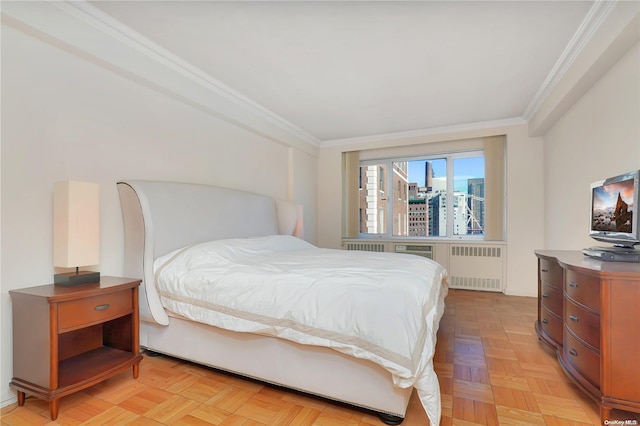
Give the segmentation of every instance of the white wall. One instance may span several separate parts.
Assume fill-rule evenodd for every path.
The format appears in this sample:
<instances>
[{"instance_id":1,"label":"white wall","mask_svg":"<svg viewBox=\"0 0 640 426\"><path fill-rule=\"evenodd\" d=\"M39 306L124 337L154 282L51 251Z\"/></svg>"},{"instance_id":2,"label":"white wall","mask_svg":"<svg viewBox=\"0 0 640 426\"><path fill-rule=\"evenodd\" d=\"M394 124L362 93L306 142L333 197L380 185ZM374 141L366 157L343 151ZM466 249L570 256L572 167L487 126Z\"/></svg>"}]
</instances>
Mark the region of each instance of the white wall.
<instances>
[{"instance_id":1,"label":"white wall","mask_svg":"<svg viewBox=\"0 0 640 426\"><path fill-rule=\"evenodd\" d=\"M626 172L640 169L640 45L637 43L544 135L544 185L545 247L549 249L576 249L603 244L588 238L590 203L590 183Z\"/></svg>"},{"instance_id":2,"label":"white wall","mask_svg":"<svg viewBox=\"0 0 640 426\"><path fill-rule=\"evenodd\" d=\"M301 203L309 214L305 215L305 238L311 242L315 240L316 158L311 148L303 150L222 119L219 115L113 67L33 29L8 19L2 25L2 123L1 191L2 196L1 302L0 400L3 406L16 398L8 386L12 373L12 334L10 290L52 282L52 191L54 181L74 179L100 183L101 192L101 261L99 267L102 275L121 275L123 270L123 229L116 182L121 179L157 179L207 183L252 191Z\"/></svg>"},{"instance_id":3,"label":"white wall","mask_svg":"<svg viewBox=\"0 0 640 426\"><path fill-rule=\"evenodd\" d=\"M599 244L588 237L590 204L590 184L595 181L640 168L640 50L640 2L616 2L602 23L593 33L571 65L557 82L556 87L530 119L530 131L544 138L544 193L545 249L578 249Z\"/></svg>"},{"instance_id":4,"label":"white wall","mask_svg":"<svg viewBox=\"0 0 640 426\"><path fill-rule=\"evenodd\" d=\"M376 148L391 147L465 139L504 134L507 139L506 151L507 155L507 183L506 192L507 226L506 234L507 250L507 279L505 293L511 295L537 296L536 262L533 250L543 247L543 184L543 160L542 139L529 137L527 124L518 122L506 124L497 123L493 126L472 130L434 132L430 135L379 139L369 138L364 142L342 143L338 146L321 148L319 160L318 194L320 201L318 207L318 245L325 247L339 248L341 244L342 224L342 152Z\"/></svg>"},{"instance_id":5,"label":"white wall","mask_svg":"<svg viewBox=\"0 0 640 426\"><path fill-rule=\"evenodd\" d=\"M318 157L310 155L305 152L290 147L290 190L289 199L293 200L298 204L303 206L303 238L308 241L315 243L316 241L317 203L318 199L317 195Z\"/></svg>"}]
</instances>

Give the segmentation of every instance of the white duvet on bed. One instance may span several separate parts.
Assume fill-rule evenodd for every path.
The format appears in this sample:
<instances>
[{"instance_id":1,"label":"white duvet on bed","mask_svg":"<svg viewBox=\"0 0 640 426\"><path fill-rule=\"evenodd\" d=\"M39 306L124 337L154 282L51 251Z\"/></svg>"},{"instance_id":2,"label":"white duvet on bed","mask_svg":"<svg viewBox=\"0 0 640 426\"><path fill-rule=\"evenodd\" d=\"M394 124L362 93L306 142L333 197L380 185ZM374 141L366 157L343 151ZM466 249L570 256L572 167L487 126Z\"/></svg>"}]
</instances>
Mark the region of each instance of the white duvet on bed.
<instances>
[{"instance_id":1,"label":"white duvet on bed","mask_svg":"<svg viewBox=\"0 0 640 426\"><path fill-rule=\"evenodd\" d=\"M161 257L155 260L156 282L164 307L189 319L231 330L276 336L304 344L325 346L353 356L375 362L392 373L395 385L404 388L414 386L432 424L439 424L441 408L439 386L432 362L438 325L444 310L444 298L447 292L446 271L441 265L422 257L409 255L321 249L295 237L279 235L275 236L213 241L185 248Z\"/></svg>"}]
</instances>

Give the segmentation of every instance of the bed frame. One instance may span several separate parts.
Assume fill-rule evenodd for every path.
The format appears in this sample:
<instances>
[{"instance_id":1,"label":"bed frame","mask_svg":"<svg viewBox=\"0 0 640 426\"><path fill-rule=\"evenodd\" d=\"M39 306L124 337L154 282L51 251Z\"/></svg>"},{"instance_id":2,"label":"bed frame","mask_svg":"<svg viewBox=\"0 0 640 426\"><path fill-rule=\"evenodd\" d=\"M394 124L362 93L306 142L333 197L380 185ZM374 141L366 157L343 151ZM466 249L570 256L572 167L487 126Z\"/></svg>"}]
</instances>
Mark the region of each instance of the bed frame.
<instances>
[{"instance_id":1,"label":"bed frame","mask_svg":"<svg viewBox=\"0 0 640 426\"><path fill-rule=\"evenodd\" d=\"M375 363L345 355L329 348L303 345L275 337L229 331L172 315L163 308L154 281L153 261L157 257L182 247L211 240L280 234L292 234L296 225L298 210L294 204L253 193L198 184L152 181L124 181L117 184L123 215L125 235L125 276L142 279L140 290L140 345L145 349L179 358L373 411L387 424L399 424L404 419L412 390L395 387L390 373Z\"/></svg>"}]
</instances>

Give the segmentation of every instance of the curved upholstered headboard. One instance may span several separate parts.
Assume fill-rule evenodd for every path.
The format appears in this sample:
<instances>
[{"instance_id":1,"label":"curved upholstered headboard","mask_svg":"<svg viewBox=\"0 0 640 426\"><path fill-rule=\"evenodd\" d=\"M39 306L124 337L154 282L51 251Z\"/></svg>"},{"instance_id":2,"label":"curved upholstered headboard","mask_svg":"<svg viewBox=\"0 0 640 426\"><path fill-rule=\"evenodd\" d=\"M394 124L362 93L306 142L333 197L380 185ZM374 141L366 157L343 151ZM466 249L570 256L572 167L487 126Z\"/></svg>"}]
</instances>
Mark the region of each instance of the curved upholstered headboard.
<instances>
[{"instance_id":1,"label":"curved upholstered headboard","mask_svg":"<svg viewBox=\"0 0 640 426\"><path fill-rule=\"evenodd\" d=\"M207 185L171 182L131 180L117 183L122 208L125 234L125 276L144 280L140 289L140 319L166 325L170 321L161 303L154 281L153 263L155 258L186 246L212 240L293 233L297 219L297 207L291 202L275 199L259 194Z\"/></svg>"}]
</instances>

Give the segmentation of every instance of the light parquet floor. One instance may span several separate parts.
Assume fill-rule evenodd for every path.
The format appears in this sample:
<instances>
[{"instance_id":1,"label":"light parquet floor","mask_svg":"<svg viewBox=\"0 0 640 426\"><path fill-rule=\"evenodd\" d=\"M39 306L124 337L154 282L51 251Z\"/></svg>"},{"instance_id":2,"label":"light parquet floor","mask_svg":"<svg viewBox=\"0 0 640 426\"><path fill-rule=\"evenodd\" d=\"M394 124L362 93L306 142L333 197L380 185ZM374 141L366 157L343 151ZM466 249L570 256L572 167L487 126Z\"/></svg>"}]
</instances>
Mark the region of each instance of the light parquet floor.
<instances>
[{"instance_id":1,"label":"light parquet floor","mask_svg":"<svg viewBox=\"0 0 640 426\"><path fill-rule=\"evenodd\" d=\"M537 425L560 426L600 425L597 405L574 387L561 370L554 354L537 340L533 327L537 314L536 299L492 293L451 290L446 300L446 309L440 327L434 363L442 393L442 425ZM30 397L22 408L12 405L1 410L1 426L76 425L189 425L250 426L274 425L307 426L375 426L384 424L374 415L327 401L273 387L167 357L150 357L145 355L140 367L140 377L136 380L124 373L105 382L61 400L59 417L54 423L49 420L47 403ZM429 422L414 391L403 426L427 426ZM631 413L614 412L620 420L638 419Z\"/></svg>"}]
</instances>

